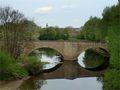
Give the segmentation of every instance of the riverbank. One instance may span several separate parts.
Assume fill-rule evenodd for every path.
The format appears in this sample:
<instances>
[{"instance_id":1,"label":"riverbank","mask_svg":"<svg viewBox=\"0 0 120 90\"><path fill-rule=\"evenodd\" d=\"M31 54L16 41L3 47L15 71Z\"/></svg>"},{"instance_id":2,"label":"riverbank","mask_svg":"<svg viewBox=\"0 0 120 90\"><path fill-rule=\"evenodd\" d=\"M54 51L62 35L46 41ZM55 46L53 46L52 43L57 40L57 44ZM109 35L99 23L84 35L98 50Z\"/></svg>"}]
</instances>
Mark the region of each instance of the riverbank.
<instances>
[{"instance_id":1,"label":"riverbank","mask_svg":"<svg viewBox=\"0 0 120 90\"><path fill-rule=\"evenodd\" d=\"M39 60L34 57L22 56L21 56L16 60L7 53L3 52L0 52L0 80L3 81L8 81L20 79L26 77L30 75L34 75L34 74L42 69L43 65L43 63ZM21 65L25 65L26 66L21 66Z\"/></svg>"},{"instance_id":2,"label":"riverbank","mask_svg":"<svg viewBox=\"0 0 120 90\"><path fill-rule=\"evenodd\" d=\"M25 77L24 78L12 81L0 81L0 90L17 90L18 88L24 81L29 79L31 77L29 76Z\"/></svg>"},{"instance_id":3,"label":"riverbank","mask_svg":"<svg viewBox=\"0 0 120 90\"><path fill-rule=\"evenodd\" d=\"M104 82L103 86L104 84L103 89L104 90L120 90L120 79L119 81L120 75L120 70L114 69L110 69L106 71L104 75L103 84Z\"/></svg>"},{"instance_id":4,"label":"riverbank","mask_svg":"<svg viewBox=\"0 0 120 90\"><path fill-rule=\"evenodd\" d=\"M24 77L20 79L12 80L8 81L6 80L7 81L3 80L5 81L0 80L0 84L3 84L9 82L16 81L23 80L23 81L28 79L32 76L28 76Z\"/></svg>"}]
</instances>

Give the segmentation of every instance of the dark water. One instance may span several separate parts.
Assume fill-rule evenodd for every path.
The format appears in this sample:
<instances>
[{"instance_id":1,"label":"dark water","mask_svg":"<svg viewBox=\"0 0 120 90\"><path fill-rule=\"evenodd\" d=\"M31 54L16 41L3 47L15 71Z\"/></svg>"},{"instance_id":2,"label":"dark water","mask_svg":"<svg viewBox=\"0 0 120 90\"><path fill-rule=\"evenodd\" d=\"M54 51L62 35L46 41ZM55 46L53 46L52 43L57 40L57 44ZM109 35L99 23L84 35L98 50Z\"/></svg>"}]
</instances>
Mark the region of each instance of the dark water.
<instances>
[{"instance_id":1,"label":"dark water","mask_svg":"<svg viewBox=\"0 0 120 90\"><path fill-rule=\"evenodd\" d=\"M45 63L47 64L44 64L43 69L46 70L44 69L49 69L54 67L58 64L61 63L62 59L61 61L61 55L59 54L60 53L52 49L48 48L40 48L42 49L38 49L34 51L31 53L30 52L30 56L35 56L40 60Z\"/></svg>"},{"instance_id":2,"label":"dark water","mask_svg":"<svg viewBox=\"0 0 120 90\"><path fill-rule=\"evenodd\" d=\"M85 77L87 78L78 78L74 80L62 79L54 79L50 80L52 79L45 80L39 79L35 80L35 78L32 78L26 81L20 86L19 90L102 90L102 84L98 82L96 77L91 77L93 78L89 77ZM91 84L90 82L91 80Z\"/></svg>"},{"instance_id":3,"label":"dark water","mask_svg":"<svg viewBox=\"0 0 120 90\"><path fill-rule=\"evenodd\" d=\"M18 88L21 90L102 90L102 72L98 71L100 72L92 72L81 68L77 62L73 62L65 61L57 70L47 73L42 74L38 76L35 76L23 82L21 86Z\"/></svg>"},{"instance_id":4,"label":"dark water","mask_svg":"<svg viewBox=\"0 0 120 90\"><path fill-rule=\"evenodd\" d=\"M96 50L94 49L89 49L79 55L78 60L78 64L79 62L80 66L89 70L94 70L95 71L102 70L108 66L109 64L109 55L106 51L105 53L104 50L100 50L100 52L96 52Z\"/></svg>"},{"instance_id":5,"label":"dark water","mask_svg":"<svg viewBox=\"0 0 120 90\"><path fill-rule=\"evenodd\" d=\"M105 62L103 61L107 59L101 55L100 55L95 52L94 53L91 49L84 52L78 57L78 61L72 61L74 62L67 61L63 61L61 65L62 66L60 66L54 70L52 70L50 71L37 76L35 76L23 82L21 86L20 85L19 90L102 90L102 76L103 72L101 70L93 72L84 68L95 68L99 66ZM32 53L31 55L36 55L38 58L39 59L44 62L48 62L44 67L43 69L48 69L52 68L58 64L61 63L61 59L59 53L50 49L39 49Z\"/></svg>"}]
</instances>

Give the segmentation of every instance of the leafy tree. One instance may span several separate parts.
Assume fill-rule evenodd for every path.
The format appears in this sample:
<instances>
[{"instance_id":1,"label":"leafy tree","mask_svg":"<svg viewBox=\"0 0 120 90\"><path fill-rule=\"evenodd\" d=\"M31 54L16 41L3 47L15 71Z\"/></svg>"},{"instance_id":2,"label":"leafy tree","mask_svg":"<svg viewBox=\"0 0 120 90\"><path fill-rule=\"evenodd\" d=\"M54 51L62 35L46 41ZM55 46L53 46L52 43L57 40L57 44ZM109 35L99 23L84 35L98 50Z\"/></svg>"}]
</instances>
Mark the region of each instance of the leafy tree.
<instances>
[{"instance_id":1,"label":"leafy tree","mask_svg":"<svg viewBox=\"0 0 120 90\"><path fill-rule=\"evenodd\" d=\"M90 17L90 18L85 24L82 28L83 29L79 32L78 39L82 39L94 41L104 41L105 34L103 37L102 31L104 31L100 28L102 28L101 25L101 19L96 17Z\"/></svg>"},{"instance_id":2,"label":"leafy tree","mask_svg":"<svg viewBox=\"0 0 120 90\"><path fill-rule=\"evenodd\" d=\"M68 40L69 36L69 34L68 29L64 28L66 29L62 29L57 27L47 27L40 30L40 36L38 37L40 41L41 40L60 40L60 39L64 40Z\"/></svg>"},{"instance_id":3,"label":"leafy tree","mask_svg":"<svg viewBox=\"0 0 120 90\"><path fill-rule=\"evenodd\" d=\"M1 8L0 6L0 25L1 29L0 29L2 41L3 41L3 47L4 51L6 51L12 55L10 56L14 56L12 57L16 58L20 55L22 48L24 42L30 40L31 35L30 30L31 32L30 22L25 18L23 14L19 13L19 11L15 10L11 9L13 8L7 7Z\"/></svg>"}]
</instances>

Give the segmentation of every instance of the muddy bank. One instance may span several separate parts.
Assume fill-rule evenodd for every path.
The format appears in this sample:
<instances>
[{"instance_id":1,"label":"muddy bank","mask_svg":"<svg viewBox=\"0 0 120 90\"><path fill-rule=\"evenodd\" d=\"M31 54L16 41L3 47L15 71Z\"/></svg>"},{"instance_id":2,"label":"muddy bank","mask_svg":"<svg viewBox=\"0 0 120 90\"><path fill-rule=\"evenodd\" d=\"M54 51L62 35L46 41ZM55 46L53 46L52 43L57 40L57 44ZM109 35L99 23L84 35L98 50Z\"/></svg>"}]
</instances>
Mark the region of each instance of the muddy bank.
<instances>
[{"instance_id":1,"label":"muddy bank","mask_svg":"<svg viewBox=\"0 0 120 90\"><path fill-rule=\"evenodd\" d=\"M30 78L30 76L26 77L22 79L13 81L0 81L0 90L17 90L20 85L26 80Z\"/></svg>"}]
</instances>

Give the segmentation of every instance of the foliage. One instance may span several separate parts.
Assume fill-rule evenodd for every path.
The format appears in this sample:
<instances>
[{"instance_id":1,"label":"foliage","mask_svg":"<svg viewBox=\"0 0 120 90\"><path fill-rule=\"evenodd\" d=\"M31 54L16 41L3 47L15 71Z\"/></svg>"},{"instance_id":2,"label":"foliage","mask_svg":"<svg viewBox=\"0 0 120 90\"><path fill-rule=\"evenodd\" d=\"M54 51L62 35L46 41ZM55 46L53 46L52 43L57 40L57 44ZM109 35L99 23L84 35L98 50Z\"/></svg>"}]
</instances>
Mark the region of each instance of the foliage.
<instances>
[{"instance_id":1,"label":"foliage","mask_svg":"<svg viewBox=\"0 0 120 90\"><path fill-rule=\"evenodd\" d=\"M33 22L26 19L24 15L18 11L16 10L11 9L13 8L7 7L1 8L0 6L0 36L1 34L0 38L2 39L3 43L4 44L2 49L5 51L8 51L6 52L10 53L10 55L16 59L21 54L24 42L27 41L31 40L32 33L34 33L33 30L33 29L35 26Z\"/></svg>"},{"instance_id":2,"label":"foliage","mask_svg":"<svg viewBox=\"0 0 120 90\"><path fill-rule=\"evenodd\" d=\"M108 72L107 70L104 78L104 88L102 89L107 90L120 90L120 84L119 86L120 80L119 81L120 75L120 0L119 0L118 4L111 7L106 7L103 12L102 15L103 17L101 19L96 17L91 17L85 24L82 28L82 29L79 33L78 38L81 39L95 41L100 41L104 42L103 41L107 42L110 55L110 67L112 67Z\"/></svg>"},{"instance_id":3,"label":"foliage","mask_svg":"<svg viewBox=\"0 0 120 90\"><path fill-rule=\"evenodd\" d=\"M111 55L110 63L112 67L116 68L116 69L120 70L120 30L117 28L120 28L120 26L114 26L116 27L112 27L109 32L109 42L108 43L109 51Z\"/></svg>"},{"instance_id":4,"label":"foliage","mask_svg":"<svg viewBox=\"0 0 120 90\"><path fill-rule=\"evenodd\" d=\"M106 7L103 12L102 16L103 16L102 18L92 17L90 17L90 18L85 24L82 28L83 29L79 32L78 39L82 39L94 41L105 41L107 40L110 27L112 27L114 25L120 25L120 13L119 15L120 11L120 3L118 3L118 4L111 7Z\"/></svg>"},{"instance_id":5,"label":"foliage","mask_svg":"<svg viewBox=\"0 0 120 90\"><path fill-rule=\"evenodd\" d=\"M111 7L107 7L104 11L103 13L103 17L102 22L103 20L104 25L106 25L106 29L108 29L108 46L111 57L110 63L112 66L113 67L116 69L120 70L120 47L119 49L120 45L120 3L118 3L118 4Z\"/></svg>"},{"instance_id":6,"label":"foliage","mask_svg":"<svg viewBox=\"0 0 120 90\"><path fill-rule=\"evenodd\" d=\"M18 60L18 62L22 64L25 68L25 70L26 68L30 75L31 74L35 74L39 72L41 69L42 71L43 64L37 57L33 56L29 56L21 55Z\"/></svg>"},{"instance_id":7,"label":"foliage","mask_svg":"<svg viewBox=\"0 0 120 90\"><path fill-rule=\"evenodd\" d=\"M105 73L105 76L103 80L103 89L106 90L120 90L120 78L119 80L120 76L120 71L119 71L115 69L112 69L108 71Z\"/></svg>"},{"instance_id":8,"label":"foliage","mask_svg":"<svg viewBox=\"0 0 120 90\"><path fill-rule=\"evenodd\" d=\"M14 58L12 58L9 54L4 52L0 52L0 80L9 80L17 78L21 78L29 74L27 72L24 68L22 68L16 63Z\"/></svg>"},{"instance_id":9,"label":"foliage","mask_svg":"<svg viewBox=\"0 0 120 90\"><path fill-rule=\"evenodd\" d=\"M34 21L27 20L28 26L29 27L26 26L28 30L28 33L25 35L29 36L27 38L30 40L38 40L39 33L39 29L40 31L41 27L37 26Z\"/></svg>"},{"instance_id":10,"label":"foliage","mask_svg":"<svg viewBox=\"0 0 120 90\"><path fill-rule=\"evenodd\" d=\"M108 46L111 57L110 58L110 65L111 63L110 68L111 66L110 70L105 73L104 81L104 85L103 89L106 90L119 90L120 88L120 79L119 81L120 75L120 3L116 4L118 5L113 6L110 8L106 8L103 14L103 20L107 26L108 32Z\"/></svg>"},{"instance_id":11,"label":"foliage","mask_svg":"<svg viewBox=\"0 0 120 90\"><path fill-rule=\"evenodd\" d=\"M41 53L39 52L44 52L45 55L47 55L47 57L51 57L51 59L54 55L58 55L57 56L61 54L57 51L53 49L49 48L41 48L39 49L34 51L30 53L30 56L33 56L34 54L34 56L38 54L39 54L39 57Z\"/></svg>"},{"instance_id":12,"label":"foliage","mask_svg":"<svg viewBox=\"0 0 120 90\"><path fill-rule=\"evenodd\" d=\"M37 38L40 40L61 40L59 39L64 40L68 40L69 36L68 29L61 29L57 27L45 27L47 28L42 28L40 31L40 36Z\"/></svg>"},{"instance_id":13,"label":"foliage","mask_svg":"<svg viewBox=\"0 0 120 90\"><path fill-rule=\"evenodd\" d=\"M104 62L105 58L104 56L98 54L94 51L92 49L88 49L87 51L86 49L85 56L83 61L84 63L86 68L95 68L99 66Z\"/></svg>"},{"instance_id":14,"label":"foliage","mask_svg":"<svg viewBox=\"0 0 120 90\"><path fill-rule=\"evenodd\" d=\"M101 19L96 17L91 17L85 24L82 28L82 30L81 30L79 35L78 36L79 39L82 39L96 41L106 41L108 44L108 46L111 57L110 64L111 62L112 66L118 68L120 64L120 47L119 49L120 43L120 3L118 3L118 4L111 7L106 7L103 12L102 16L104 16Z\"/></svg>"},{"instance_id":15,"label":"foliage","mask_svg":"<svg viewBox=\"0 0 120 90\"><path fill-rule=\"evenodd\" d=\"M94 17L90 17L90 18L85 24L82 28L82 31L81 29L77 37L79 39L83 39L93 41L105 41L106 36L106 32L108 31L103 31L102 23L100 18Z\"/></svg>"},{"instance_id":16,"label":"foliage","mask_svg":"<svg viewBox=\"0 0 120 90\"><path fill-rule=\"evenodd\" d=\"M29 74L35 74L41 70L43 65L40 60L39 60L35 57L22 56L17 59L17 61L13 58L7 53L3 52L0 52L0 80L8 80L21 78L27 76Z\"/></svg>"},{"instance_id":17,"label":"foliage","mask_svg":"<svg viewBox=\"0 0 120 90\"><path fill-rule=\"evenodd\" d=\"M38 77L33 77L35 78L31 78L23 82L22 85L17 89L20 90L36 90L41 89L43 85L47 83L45 80ZM42 77L42 76L43 75L39 76Z\"/></svg>"}]
</instances>

